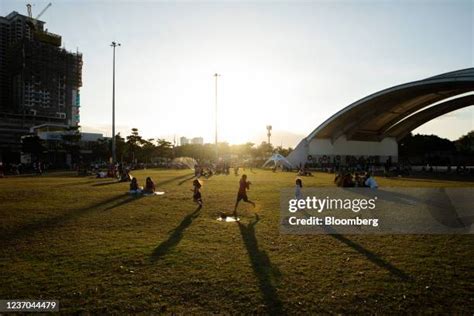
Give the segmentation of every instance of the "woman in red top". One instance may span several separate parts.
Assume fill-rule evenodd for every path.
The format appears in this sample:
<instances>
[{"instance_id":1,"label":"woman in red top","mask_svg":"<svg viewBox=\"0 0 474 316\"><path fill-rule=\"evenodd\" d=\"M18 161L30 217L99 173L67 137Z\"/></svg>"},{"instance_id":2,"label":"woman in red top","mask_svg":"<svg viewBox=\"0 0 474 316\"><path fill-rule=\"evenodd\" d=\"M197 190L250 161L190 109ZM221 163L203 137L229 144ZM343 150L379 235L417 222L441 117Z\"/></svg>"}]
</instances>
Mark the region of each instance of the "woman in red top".
<instances>
[{"instance_id":1,"label":"woman in red top","mask_svg":"<svg viewBox=\"0 0 474 316\"><path fill-rule=\"evenodd\" d=\"M237 214L237 208L240 201L240 200L244 200L242 201L252 204L254 208L255 207L255 203L247 198L247 190L249 190L249 187L251 183L250 181L247 181L247 175L243 174L241 178L239 184L239 191L238 191L236 203L234 209L234 215L236 218Z\"/></svg>"}]
</instances>

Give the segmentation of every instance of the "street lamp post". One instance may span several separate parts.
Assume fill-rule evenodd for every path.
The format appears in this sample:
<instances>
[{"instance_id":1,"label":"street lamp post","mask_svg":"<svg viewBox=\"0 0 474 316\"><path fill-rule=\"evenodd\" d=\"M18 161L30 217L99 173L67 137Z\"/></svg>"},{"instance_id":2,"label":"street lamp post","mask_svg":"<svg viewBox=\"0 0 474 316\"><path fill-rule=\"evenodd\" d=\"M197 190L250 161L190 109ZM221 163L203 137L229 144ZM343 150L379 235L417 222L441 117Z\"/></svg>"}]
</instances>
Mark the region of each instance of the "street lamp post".
<instances>
[{"instance_id":1,"label":"street lamp post","mask_svg":"<svg viewBox=\"0 0 474 316\"><path fill-rule=\"evenodd\" d=\"M218 160L218 110L217 93L217 89L218 77L222 76L221 75L217 73L214 74L215 80L215 146L216 156L216 160Z\"/></svg>"},{"instance_id":2,"label":"street lamp post","mask_svg":"<svg viewBox=\"0 0 474 316\"><path fill-rule=\"evenodd\" d=\"M112 163L115 164L117 160L116 159L116 149L115 128L115 50L117 46L121 46L121 44L114 41L110 44L113 49L113 72L112 103Z\"/></svg>"}]
</instances>

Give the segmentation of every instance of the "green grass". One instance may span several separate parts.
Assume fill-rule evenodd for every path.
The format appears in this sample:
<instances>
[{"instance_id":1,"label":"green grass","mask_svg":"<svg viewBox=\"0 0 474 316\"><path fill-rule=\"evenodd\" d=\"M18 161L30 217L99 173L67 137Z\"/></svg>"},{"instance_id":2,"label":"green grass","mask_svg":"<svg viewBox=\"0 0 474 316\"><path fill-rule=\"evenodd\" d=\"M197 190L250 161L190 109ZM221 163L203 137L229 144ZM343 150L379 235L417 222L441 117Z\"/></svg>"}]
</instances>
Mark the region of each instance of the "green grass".
<instances>
[{"instance_id":1,"label":"green grass","mask_svg":"<svg viewBox=\"0 0 474 316\"><path fill-rule=\"evenodd\" d=\"M218 211L231 211L238 186L238 176L216 176L204 181L202 189L204 207L198 212L192 199L190 171L147 170L134 173L142 184L147 175L151 175L167 194L163 196L134 198L127 195L128 183L113 183L109 180L76 177L66 173L32 177L0 178L0 299L59 299L61 312L117 313L252 313L294 314L309 313L461 313L472 313L474 306L474 235L311 235L299 236L279 234L279 188L293 186L295 175L257 170L253 173L246 171L253 184L248 197L258 202L255 209L246 204L241 206L241 224L217 222ZM473 186L473 183L419 179L377 179L380 186ZM306 186L332 185L333 175L318 173L313 177L304 179Z\"/></svg>"}]
</instances>

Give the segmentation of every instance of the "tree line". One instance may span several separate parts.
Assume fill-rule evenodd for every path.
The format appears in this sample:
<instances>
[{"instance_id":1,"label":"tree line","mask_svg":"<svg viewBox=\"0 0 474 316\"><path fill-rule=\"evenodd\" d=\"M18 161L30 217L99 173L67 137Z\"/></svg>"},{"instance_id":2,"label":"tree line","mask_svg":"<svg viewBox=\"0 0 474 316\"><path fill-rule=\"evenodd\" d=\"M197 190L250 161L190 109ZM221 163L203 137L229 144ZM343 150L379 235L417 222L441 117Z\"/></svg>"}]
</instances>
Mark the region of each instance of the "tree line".
<instances>
[{"instance_id":1,"label":"tree line","mask_svg":"<svg viewBox=\"0 0 474 316\"><path fill-rule=\"evenodd\" d=\"M115 137L117 161L127 163L151 163L169 160L178 157L191 157L200 161L213 161L216 157L216 146L212 144L188 144L177 146L165 139L159 138L145 138L141 136L137 128L132 128L131 133L123 138L119 132ZM102 138L94 142L82 142L79 127L71 127L64 132L59 140L46 142L34 134L24 138L22 142L22 152L31 154L33 161L45 160L47 151L59 151L71 156L71 164L84 162L110 162L112 142L111 138ZM244 144L232 145L222 141L217 147L219 157L231 160L243 160L250 159L254 161L266 160L272 153L279 153L286 156L291 152L292 148L275 147L265 142L258 145L248 142Z\"/></svg>"},{"instance_id":2,"label":"tree line","mask_svg":"<svg viewBox=\"0 0 474 316\"><path fill-rule=\"evenodd\" d=\"M170 159L177 157L191 157L197 160L204 161L210 161L215 160L216 154L216 148L215 144L186 144L179 146L175 146L171 142L164 139L157 138L157 139L152 138L146 139L141 136L137 128L133 128L130 134L124 138L119 134L116 135L116 151L117 159L124 162L145 163L157 162L157 160ZM259 160L266 159L273 153L277 152L285 156L291 152L292 148L275 147L265 142L258 145L248 142L244 144L232 145L225 142L218 143L217 150L219 157L231 159L246 159ZM106 160L110 155L111 140L102 139L94 144L93 150L99 159Z\"/></svg>"},{"instance_id":3,"label":"tree line","mask_svg":"<svg viewBox=\"0 0 474 316\"><path fill-rule=\"evenodd\" d=\"M399 141L399 157L402 159L408 160L412 163L437 165L472 164L474 163L474 131L471 131L454 141L434 135L423 135L419 134L413 135L411 133Z\"/></svg>"},{"instance_id":4,"label":"tree line","mask_svg":"<svg viewBox=\"0 0 474 316\"><path fill-rule=\"evenodd\" d=\"M128 163L150 163L169 160L178 157L190 157L202 161L211 161L216 159L216 145L212 144L188 144L177 146L165 139L159 138L145 138L140 135L138 128L133 128L128 136L122 137L120 133L115 136L116 144L116 152L118 161ZM401 159L406 159L414 163L446 164L469 163L474 159L474 130L454 141L432 135L409 134L399 142L399 155ZM95 142L82 142L79 127L69 127L61 136L59 140L46 143L37 136L33 135L24 138L22 142L22 152L31 154L33 161L45 159L47 152L58 151L70 155L72 164L86 161L103 162L109 162L111 155L111 138L102 138ZM264 141L259 145L249 142L242 144L232 145L221 141L217 147L219 157L232 160L249 160L260 162L269 158L274 152L286 156L294 149L290 148L276 147Z\"/></svg>"}]
</instances>

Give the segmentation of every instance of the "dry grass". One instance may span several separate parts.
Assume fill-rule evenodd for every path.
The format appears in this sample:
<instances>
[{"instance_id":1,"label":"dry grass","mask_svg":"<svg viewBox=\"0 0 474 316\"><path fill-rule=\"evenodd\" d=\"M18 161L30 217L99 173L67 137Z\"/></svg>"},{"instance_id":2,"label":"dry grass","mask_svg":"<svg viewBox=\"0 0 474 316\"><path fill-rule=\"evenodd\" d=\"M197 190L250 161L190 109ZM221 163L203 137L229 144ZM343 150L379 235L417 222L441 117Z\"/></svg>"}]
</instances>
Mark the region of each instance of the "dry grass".
<instances>
[{"instance_id":1,"label":"dry grass","mask_svg":"<svg viewBox=\"0 0 474 316\"><path fill-rule=\"evenodd\" d=\"M0 179L0 237L2 244L0 255L0 298L59 299L61 311L68 313L86 311L92 313L253 313L293 314L310 313L417 313L422 312L445 313L471 313L474 309L474 236L439 235L435 236L416 235L378 236L329 235L291 236L279 234L279 188L293 186L294 174L263 171L247 172L253 184L248 196L257 202L257 208L241 205L242 223L224 223L216 221L218 211L231 211L238 186L238 178L234 176L216 176L204 181L202 192L205 206L199 212L192 200L190 171L147 170L135 173L142 184L146 175L151 175L165 192L164 196L134 198L126 194L128 184L90 178L81 178L66 174ZM473 183L404 179L378 179L380 186L473 186ZM319 173L314 177L305 179L305 186L332 185L333 176Z\"/></svg>"}]
</instances>

